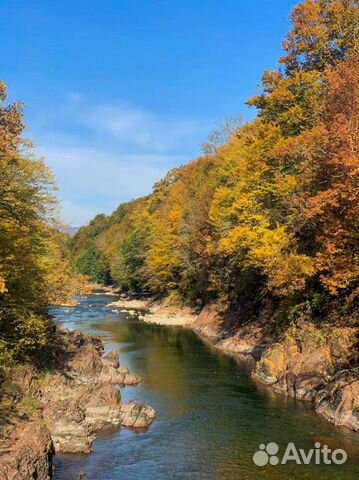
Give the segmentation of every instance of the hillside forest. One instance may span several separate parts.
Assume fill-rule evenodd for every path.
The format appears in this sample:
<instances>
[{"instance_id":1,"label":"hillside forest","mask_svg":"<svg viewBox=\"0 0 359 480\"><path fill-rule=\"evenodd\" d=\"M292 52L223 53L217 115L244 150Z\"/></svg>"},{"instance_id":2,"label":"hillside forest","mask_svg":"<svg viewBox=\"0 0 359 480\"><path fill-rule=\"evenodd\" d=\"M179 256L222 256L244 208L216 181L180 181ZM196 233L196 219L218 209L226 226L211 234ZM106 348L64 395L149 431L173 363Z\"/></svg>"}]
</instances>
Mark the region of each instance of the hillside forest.
<instances>
[{"instance_id":1,"label":"hillside forest","mask_svg":"<svg viewBox=\"0 0 359 480\"><path fill-rule=\"evenodd\" d=\"M215 304L221 312L241 311L247 319L269 308L278 324L287 325L299 318L311 321L326 319L353 321L357 318L359 287L359 5L356 0L305 0L294 8L291 17L291 28L283 42L283 53L276 70L264 71L259 93L246 102L258 112L254 120L245 124L231 123L209 137L200 157L170 172L154 186L151 195L120 205L111 216L98 215L72 238L69 244L71 264L82 273L102 284L113 284L128 292L145 292L191 306L198 310L209 304Z\"/></svg>"}]
</instances>

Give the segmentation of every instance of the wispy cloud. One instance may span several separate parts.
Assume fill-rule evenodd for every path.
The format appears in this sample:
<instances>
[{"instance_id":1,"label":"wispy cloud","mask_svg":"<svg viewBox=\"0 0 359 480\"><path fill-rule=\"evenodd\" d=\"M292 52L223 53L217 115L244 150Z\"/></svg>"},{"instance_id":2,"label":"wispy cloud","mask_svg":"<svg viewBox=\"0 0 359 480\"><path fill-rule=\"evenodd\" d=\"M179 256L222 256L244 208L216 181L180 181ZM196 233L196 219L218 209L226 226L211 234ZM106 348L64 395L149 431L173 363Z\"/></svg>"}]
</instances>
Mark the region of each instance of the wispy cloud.
<instances>
[{"instance_id":1,"label":"wispy cloud","mask_svg":"<svg viewBox=\"0 0 359 480\"><path fill-rule=\"evenodd\" d=\"M86 102L80 94L70 93L65 104L53 114L48 114L48 121L43 119L37 124L42 126L35 132L36 140L40 145L39 152L46 157L47 162L54 171L60 188L60 197L62 201L62 216L67 223L77 226L86 223L97 213L110 213L120 203L149 193L153 184L157 181L171 168L190 160L194 154L199 152L199 145L209 128L202 122L193 120L168 118L127 103L118 103L114 105L103 104L93 105ZM45 128L46 124L51 127Z\"/></svg>"},{"instance_id":2,"label":"wispy cloud","mask_svg":"<svg viewBox=\"0 0 359 480\"><path fill-rule=\"evenodd\" d=\"M97 151L96 149L76 148L70 148L64 147L44 148L43 152L55 174L60 187L60 196L63 206L62 214L68 223L75 225L89 221L95 214L103 212L108 213L115 209L119 203L149 193L153 184L166 173L166 168L158 156L130 154L119 156ZM182 158L172 158L172 163L181 163Z\"/></svg>"},{"instance_id":3,"label":"wispy cloud","mask_svg":"<svg viewBox=\"0 0 359 480\"><path fill-rule=\"evenodd\" d=\"M120 104L115 106L103 105L95 106L87 111L81 112L79 119L83 124L100 132L107 133L113 136L117 141L141 150L148 150L152 152L166 152L171 151L186 143L199 133L203 133L204 127L202 123L190 120L179 120L168 118L163 118L151 112L126 104Z\"/></svg>"}]
</instances>

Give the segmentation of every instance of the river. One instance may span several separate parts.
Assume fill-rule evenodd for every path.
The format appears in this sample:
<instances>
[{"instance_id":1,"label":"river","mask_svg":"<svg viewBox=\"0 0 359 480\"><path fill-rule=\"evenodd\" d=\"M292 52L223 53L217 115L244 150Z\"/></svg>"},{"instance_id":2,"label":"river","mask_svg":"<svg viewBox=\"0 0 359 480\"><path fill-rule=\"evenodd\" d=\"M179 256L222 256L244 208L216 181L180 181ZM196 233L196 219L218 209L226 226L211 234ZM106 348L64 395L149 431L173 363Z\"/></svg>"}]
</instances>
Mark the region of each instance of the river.
<instances>
[{"instance_id":1,"label":"river","mask_svg":"<svg viewBox=\"0 0 359 480\"><path fill-rule=\"evenodd\" d=\"M252 381L245 364L218 351L191 331L180 327L167 327L148 324L126 314L115 311L106 305L113 299L107 295L97 294L82 298L76 308L59 308L51 310L55 320L67 328L104 335L106 350L117 348L120 352L120 362L134 373L140 374L145 381L140 386L121 389L122 401L139 400L155 408L158 417L146 432L137 432L124 428L110 428L99 435L91 455L60 455L55 458L55 480L75 480L79 471L87 473L86 480L188 480L327 479L346 480L357 479L359 472L359 435L344 429L336 428L314 413L307 403L274 395L271 390ZM296 448L311 449L317 441L334 449L346 449L348 460L344 465L315 465L313 461L308 465L296 465L293 461L283 465L257 467L253 462L253 456L260 444L276 441L282 453L289 442L294 442Z\"/></svg>"}]
</instances>

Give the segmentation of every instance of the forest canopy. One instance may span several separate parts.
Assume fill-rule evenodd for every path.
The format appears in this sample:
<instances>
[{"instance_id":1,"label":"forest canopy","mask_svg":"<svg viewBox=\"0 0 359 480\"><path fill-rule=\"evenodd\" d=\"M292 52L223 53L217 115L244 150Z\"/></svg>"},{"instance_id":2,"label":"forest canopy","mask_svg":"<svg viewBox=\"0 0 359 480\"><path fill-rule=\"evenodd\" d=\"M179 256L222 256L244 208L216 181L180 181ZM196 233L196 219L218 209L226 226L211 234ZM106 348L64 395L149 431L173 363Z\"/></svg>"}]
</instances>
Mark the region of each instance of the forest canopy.
<instances>
[{"instance_id":1,"label":"forest canopy","mask_svg":"<svg viewBox=\"0 0 359 480\"><path fill-rule=\"evenodd\" d=\"M120 206L111 216L98 216L71 240L72 264L98 282L118 284L125 291L143 291L172 296L198 307L213 301L226 310L248 302L256 309L269 301L283 304L287 315L300 305L306 304L312 313L318 305L354 306L359 293L359 64L359 3L355 0L306 0L294 8L291 17L291 29L283 43L283 54L277 70L264 72L259 94L247 101L258 112L253 122L231 129L230 134L214 136L221 141L209 141L201 157L168 173L165 178L156 184L150 196Z\"/></svg>"}]
</instances>

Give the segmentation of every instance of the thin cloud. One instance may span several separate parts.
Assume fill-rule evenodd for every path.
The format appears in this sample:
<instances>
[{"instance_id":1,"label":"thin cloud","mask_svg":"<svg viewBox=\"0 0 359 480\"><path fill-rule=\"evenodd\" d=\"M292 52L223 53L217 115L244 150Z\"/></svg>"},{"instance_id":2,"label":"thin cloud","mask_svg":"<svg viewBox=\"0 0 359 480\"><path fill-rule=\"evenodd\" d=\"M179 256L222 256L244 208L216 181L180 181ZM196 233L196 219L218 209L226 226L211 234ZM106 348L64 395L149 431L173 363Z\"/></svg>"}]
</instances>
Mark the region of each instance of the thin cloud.
<instances>
[{"instance_id":1,"label":"thin cloud","mask_svg":"<svg viewBox=\"0 0 359 480\"><path fill-rule=\"evenodd\" d=\"M183 148L193 147L193 141L204 134L208 130L208 126L201 121L173 119L160 116L133 105L122 103L123 104L111 105L102 104L89 107L84 104L80 109L76 106L75 118L81 125L99 133L106 134L113 137L116 142L138 150L163 153L172 151L180 147Z\"/></svg>"},{"instance_id":2,"label":"thin cloud","mask_svg":"<svg viewBox=\"0 0 359 480\"><path fill-rule=\"evenodd\" d=\"M62 215L66 222L75 226L88 222L97 212L109 213L115 209L119 203L148 194L151 190L154 183L164 176L167 170L166 166L167 162L177 165L184 162L185 158L180 157L162 158L157 155L147 154L130 154L118 156L87 148L47 147L49 148L41 148L41 152L54 172L60 188L60 197L63 201Z\"/></svg>"},{"instance_id":3,"label":"thin cloud","mask_svg":"<svg viewBox=\"0 0 359 480\"><path fill-rule=\"evenodd\" d=\"M76 226L86 223L98 212L110 213L122 202L150 193L154 183L164 176L169 169L191 160L200 150L199 145L210 129L202 122L193 120L166 118L137 106L126 103L91 105L85 101L82 95L75 92L67 95L67 100L58 110L54 109L51 114L45 112L39 123L33 122L41 127L35 133L35 142L40 145L38 152L44 156L57 177L63 206L62 215L65 222Z\"/></svg>"}]
</instances>

